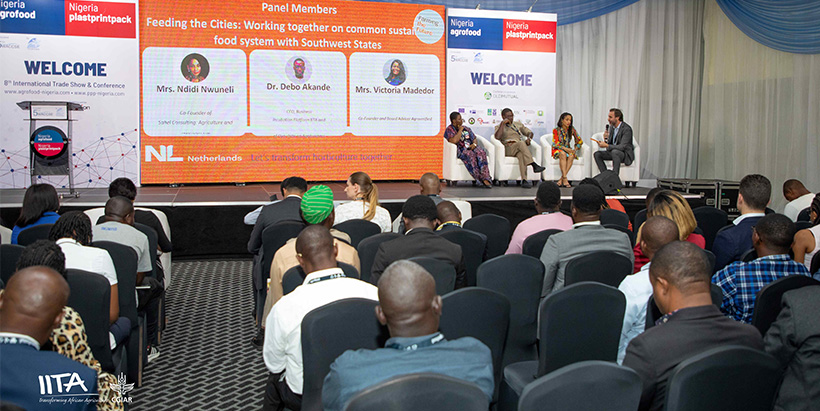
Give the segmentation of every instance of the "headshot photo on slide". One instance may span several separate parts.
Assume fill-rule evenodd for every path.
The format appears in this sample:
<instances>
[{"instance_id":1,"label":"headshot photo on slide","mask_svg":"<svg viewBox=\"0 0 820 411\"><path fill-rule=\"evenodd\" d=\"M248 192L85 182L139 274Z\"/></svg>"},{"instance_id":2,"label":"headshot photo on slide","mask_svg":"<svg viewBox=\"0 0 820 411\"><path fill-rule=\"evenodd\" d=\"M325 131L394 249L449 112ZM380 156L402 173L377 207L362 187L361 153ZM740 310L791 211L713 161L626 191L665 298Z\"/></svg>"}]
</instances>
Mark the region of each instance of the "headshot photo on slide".
<instances>
[{"instance_id":1,"label":"headshot photo on slide","mask_svg":"<svg viewBox=\"0 0 820 411\"><path fill-rule=\"evenodd\" d=\"M297 55L290 58L284 67L286 76L292 83L303 84L310 79L312 72L312 65L306 58Z\"/></svg>"},{"instance_id":2,"label":"headshot photo on slide","mask_svg":"<svg viewBox=\"0 0 820 411\"><path fill-rule=\"evenodd\" d=\"M394 86L398 86L402 84L406 81L407 71L404 64L401 60L397 59L391 59L386 62L383 68L383 74L387 83Z\"/></svg>"},{"instance_id":3,"label":"headshot photo on slide","mask_svg":"<svg viewBox=\"0 0 820 411\"><path fill-rule=\"evenodd\" d=\"M196 83L204 81L207 77L209 73L209 63L205 57L198 53L191 53L184 58L181 64L181 71L185 79L191 82Z\"/></svg>"}]
</instances>

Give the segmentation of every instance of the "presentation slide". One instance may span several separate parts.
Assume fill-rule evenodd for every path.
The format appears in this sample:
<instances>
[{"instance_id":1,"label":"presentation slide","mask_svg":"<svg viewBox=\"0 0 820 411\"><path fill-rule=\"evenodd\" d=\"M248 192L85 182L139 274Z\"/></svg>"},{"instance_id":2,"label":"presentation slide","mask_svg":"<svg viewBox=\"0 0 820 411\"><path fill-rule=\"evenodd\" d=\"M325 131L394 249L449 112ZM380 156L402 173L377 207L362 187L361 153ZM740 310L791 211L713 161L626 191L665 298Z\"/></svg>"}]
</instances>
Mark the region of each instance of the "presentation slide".
<instances>
[{"instance_id":1,"label":"presentation slide","mask_svg":"<svg viewBox=\"0 0 820 411\"><path fill-rule=\"evenodd\" d=\"M311 180L345 180L353 171L365 171L375 179L416 179L426 171L441 172L442 136L445 125L445 14L443 6L345 1L314 1L309 3L239 0L224 6L202 7L202 2L145 0L139 2L141 105L141 178L142 184L276 181L295 174Z\"/></svg>"}]
</instances>

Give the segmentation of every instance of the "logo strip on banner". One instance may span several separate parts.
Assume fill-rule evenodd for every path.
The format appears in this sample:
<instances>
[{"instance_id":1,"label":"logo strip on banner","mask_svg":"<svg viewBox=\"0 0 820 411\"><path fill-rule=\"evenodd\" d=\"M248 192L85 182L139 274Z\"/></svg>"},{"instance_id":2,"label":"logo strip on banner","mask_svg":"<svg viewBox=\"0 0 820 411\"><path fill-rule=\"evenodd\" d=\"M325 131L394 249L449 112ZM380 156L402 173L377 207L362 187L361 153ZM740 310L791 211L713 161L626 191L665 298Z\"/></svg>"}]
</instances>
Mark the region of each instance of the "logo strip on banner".
<instances>
[{"instance_id":1,"label":"logo strip on banner","mask_svg":"<svg viewBox=\"0 0 820 411\"><path fill-rule=\"evenodd\" d=\"M448 48L453 49L494 50L517 51L555 52L556 48L555 34L557 29L557 22L551 21L499 19L448 16Z\"/></svg>"},{"instance_id":2,"label":"logo strip on banner","mask_svg":"<svg viewBox=\"0 0 820 411\"><path fill-rule=\"evenodd\" d=\"M0 32L11 33L79 36L121 38L136 38L136 8L134 3L123 3L87 1L31 0L5 0L0 3Z\"/></svg>"}]
</instances>

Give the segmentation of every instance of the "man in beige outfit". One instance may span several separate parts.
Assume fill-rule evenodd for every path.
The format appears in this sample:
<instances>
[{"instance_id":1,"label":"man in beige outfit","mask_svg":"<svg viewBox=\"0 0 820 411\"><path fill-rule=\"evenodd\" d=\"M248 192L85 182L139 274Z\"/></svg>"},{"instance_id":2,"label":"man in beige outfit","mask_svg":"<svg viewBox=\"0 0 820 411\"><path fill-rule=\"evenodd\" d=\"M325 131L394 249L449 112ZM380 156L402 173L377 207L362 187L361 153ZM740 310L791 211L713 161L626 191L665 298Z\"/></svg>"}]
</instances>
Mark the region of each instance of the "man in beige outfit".
<instances>
[{"instance_id":1,"label":"man in beige outfit","mask_svg":"<svg viewBox=\"0 0 820 411\"><path fill-rule=\"evenodd\" d=\"M535 173L543 172L546 169L536 163L529 148L533 137L533 132L520 122L514 121L514 116L513 111L509 108L504 108L501 113L503 120L496 128L494 134L495 138L502 142L505 148L505 156L518 158L519 162L519 168L522 181L522 187L531 189L532 185L527 178L527 166L531 165Z\"/></svg>"}]
</instances>

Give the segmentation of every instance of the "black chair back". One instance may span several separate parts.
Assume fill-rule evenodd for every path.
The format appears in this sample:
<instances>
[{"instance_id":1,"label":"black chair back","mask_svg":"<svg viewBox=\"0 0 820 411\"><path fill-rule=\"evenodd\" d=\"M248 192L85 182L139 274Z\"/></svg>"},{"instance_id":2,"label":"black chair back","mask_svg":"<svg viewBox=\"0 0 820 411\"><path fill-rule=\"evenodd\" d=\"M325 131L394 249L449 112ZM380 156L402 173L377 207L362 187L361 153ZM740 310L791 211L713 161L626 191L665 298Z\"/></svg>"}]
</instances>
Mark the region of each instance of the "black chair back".
<instances>
[{"instance_id":1,"label":"black chair back","mask_svg":"<svg viewBox=\"0 0 820 411\"><path fill-rule=\"evenodd\" d=\"M764 337L771 325L776 319L782 308L781 302L782 296L785 292L807 286L820 285L820 282L808 276L800 275L790 275L772 282L761 289L757 294L754 307L753 316L751 324L757 328Z\"/></svg>"},{"instance_id":2,"label":"black chair back","mask_svg":"<svg viewBox=\"0 0 820 411\"><path fill-rule=\"evenodd\" d=\"M442 309L439 328L446 339L455 339L468 336L477 339L486 345L492 353L496 397L501 379L503 369L502 364L503 355L510 319L510 303L507 297L497 292L487 289L475 287L471 287L458 290L443 296Z\"/></svg>"},{"instance_id":3,"label":"black chair back","mask_svg":"<svg viewBox=\"0 0 820 411\"><path fill-rule=\"evenodd\" d=\"M813 226L812 222L808 221L796 221L795 224L796 231L812 228Z\"/></svg>"},{"instance_id":4,"label":"black chair back","mask_svg":"<svg viewBox=\"0 0 820 411\"><path fill-rule=\"evenodd\" d=\"M335 225L336 226L332 227L349 235L351 239L351 244L355 249L362 239L381 233L381 229L378 224L362 219L351 219Z\"/></svg>"},{"instance_id":5,"label":"black chair back","mask_svg":"<svg viewBox=\"0 0 820 411\"><path fill-rule=\"evenodd\" d=\"M537 328L538 310L544 275L544 266L538 259L526 255L512 254L497 257L484 263L479 267L477 277L477 285L500 293L506 296L510 304L510 319L501 370L508 365L516 362L537 360Z\"/></svg>"},{"instance_id":6,"label":"black chair back","mask_svg":"<svg viewBox=\"0 0 820 411\"><path fill-rule=\"evenodd\" d=\"M562 368L540 378L526 386L521 395L518 407L518 411L539 411L545 409L545 404L549 404L549 409L559 411L590 410L625 411L633 411L638 409L642 390L642 381L636 372L630 368L603 361L582 361Z\"/></svg>"},{"instance_id":7,"label":"black chair back","mask_svg":"<svg viewBox=\"0 0 820 411\"><path fill-rule=\"evenodd\" d=\"M463 228L484 234L488 238L487 253L487 259L494 258L505 253L511 237L511 225L509 220L502 216L494 214L482 214L469 219L463 223Z\"/></svg>"},{"instance_id":8,"label":"black chair back","mask_svg":"<svg viewBox=\"0 0 820 411\"><path fill-rule=\"evenodd\" d=\"M750 262L758 258L757 254L754 248L748 250L742 254L739 261L746 262Z\"/></svg>"},{"instance_id":9,"label":"black chair back","mask_svg":"<svg viewBox=\"0 0 820 411\"><path fill-rule=\"evenodd\" d=\"M361 240L356 248L360 259L361 274L360 278L364 281L371 282L372 267L376 254L381 243L387 241L400 237L401 235L397 233L388 232L374 235Z\"/></svg>"},{"instance_id":10,"label":"black chair back","mask_svg":"<svg viewBox=\"0 0 820 411\"><path fill-rule=\"evenodd\" d=\"M144 234L145 234L148 239L149 245L148 253L151 261L152 271L151 276L164 285L164 273L158 266L156 253L158 248L158 234L153 228L147 225L135 222L134 227Z\"/></svg>"},{"instance_id":11,"label":"black chair back","mask_svg":"<svg viewBox=\"0 0 820 411\"><path fill-rule=\"evenodd\" d=\"M42 224L34 226L25 229L19 232L17 239L18 245L25 247L40 239L48 239L49 233L53 225L54 224Z\"/></svg>"},{"instance_id":12,"label":"black chair back","mask_svg":"<svg viewBox=\"0 0 820 411\"><path fill-rule=\"evenodd\" d=\"M646 212L647 214L647 209L645 208L640 210L635 214L635 216L633 224L633 230L636 234L637 233L639 229L646 220L647 219Z\"/></svg>"},{"instance_id":13,"label":"black chair back","mask_svg":"<svg viewBox=\"0 0 820 411\"><path fill-rule=\"evenodd\" d=\"M703 232L706 244L706 249L711 250L713 244L717 234L720 229L726 227L729 222L728 215L725 211L711 206L701 206L692 210L698 226Z\"/></svg>"},{"instance_id":14,"label":"black chair back","mask_svg":"<svg viewBox=\"0 0 820 411\"><path fill-rule=\"evenodd\" d=\"M813 257L810 264L810 273L815 274L819 272L820 272L820 252L817 252Z\"/></svg>"},{"instance_id":15,"label":"black chair back","mask_svg":"<svg viewBox=\"0 0 820 411\"><path fill-rule=\"evenodd\" d=\"M703 250L706 255L710 265L711 272L714 273L715 271L716 258L715 254L710 251L706 249Z\"/></svg>"},{"instance_id":16,"label":"black chair back","mask_svg":"<svg viewBox=\"0 0 820 411\"><path fill-rule=\"evenodd\" d=\"M454 267L449 263L429 257L414 257L407 259L420 265L433 276L436 284L436 291L438 295L444 295L451 292L455 289L456 272Z\"/></svg>"},{"instance_id":17,"label":"black chair back","mask_svg":"<svg viewBox=\"0 0 820 411\"><path fill-rule=\"evenodd\" d=\"M535 233L527 237L524 241L522 247L522 254L539 259L543 251L545 245L551 235L562 232L562 230L556 229L547 229Z\"/></svg>"},{"instance_id":18,"label":"black chair back","mask_svg":"<svg viewBox=\"0 0 820 411\"><path fill-rule=\"evenodd\" d=\"M286 295L302 284L306 278L306 274L302 267L297 265L287 270L283 276L282 284L283 290L283 295ZM346 263L337 261L337 266L342 269L346 277L359 279L359 274L355 267Z\"/></svg>"},{"instance_id":19,"label":"black chair back","mask_svg":"<svg viewBox=\"0 0 820 411\"><path fill-rule=\"evenodd\" d=\"M68 269L67 281L70 288L70 294L67 305L74 309L81 317L84 324L89 346L94 356L100 363L103 370L107 372L114 372L115 368L110 347L109 334L110 326L109 317L110 297L111 287L108 280L102 275L76 269Z\"/></svg>"},{"instance_id":20,"label":"black chair back","mask_svg":"<svg viewBox=\"0 0 820 411\"><path fill-rule=\"evenodd\" d=\"M706 351L682 362L674 369L669 379L664 409L668 411L698 411L725 410L768 411L772 409L781 374L777 360L767 353L746 347L736 346L725 346Z\"/></svg>"},{"instance_id":21,"label":"black chair back","mask_svg":"<svg viewBox=\"0 0 820 411\"><path fill-rule=\"evenodd\" d=\"M597 282L615 287L618 287L625 277L633 272L633 265L627 257L611 251L597 251L573 259L568 263L565 269L565 285L570 285L582 282L592 281Z\"/></svg>"},{"instance_id":22,"label":"black chair back","mask_svg":"<svg viewBox=\"0 0 820 411\"><path fill-rule=\"evenodd\" d=\"M635 248L636 238L635 233L623 226L619 224L603 224L604 228L612 229L623 232L629 239L631 247Z\"/></svg>"},{"instance_id":23,"label":"black chair back","mask_svg":"<svg viewBox=\"0 0 820 411\"><path fill-rule=\"evenodd\" d=\"M261 263L263 278L265 280L270 271L271 263L276 252L289 240L298 236L305 226L303 222L291 221L281 221L270 226L264 229L262 233L262 248L263 254ZM264 281L259 284L264 284Z\"/></svg>"},{"instance_id":24,"label":"black chair back","mask_svg":"<svg viewBox=\"0 0 820 411\"><path fill-rule=\"evenodd\" d=\"M420 373L400 376L378 384L363 391L352 398L345 411L415 411L419 410L432 411L485 411L490 407L486 395L475 384L441 374L425 373Z\"/></svg>"},{"instance_id":25,"label":"black chair back","mask_svg":"<svg viewBox=\"0 0 820 411\"><path fill-rule=\"evenodd\" d=\"M9 280L16 270L16 264L25 248L23 246L11 244L0 244L0 279L7 284Z\"/></svg>"},{"instance_id":26,"label":"black chair back","mask_svg":"<svg viewBox=\"0 0 820 411\"><path fill-rule=\"evenodd\" d=\"M808 221L810 221L810 207L807 207L799 212L797 219L797 222Z\"/></svg>"},{"instance_id":27,"label":"black chair back","mask_svg":"<svg viewBox=\"0 0 820 411\"><path fill-rule=\"evenodd\" d=\"M486 239L477 233L464 229L437 231L440 236L452 242L461 246L463 258L465 262L467 286L476 286L476 274L478 268L484 260L486 252Z\"/></svg>"},{"instance_id":28,"label":"black chair back","mask_svg":"<svg viewBox=\"0 0 820 411\"><path fill-rule=\"evenodd\" d=\"M619 210L611 209L603 209L600 216L600 221L602 225L612 224L621 226L627 229L629 228L629 218L627 214Z\"/></svg>"},{"instance_id":29,"label":"black chair back","mask_svg":"<svg viewBox=\"0 0 820 411\"><path fill-rule=\"evenodd\" d=\"M330 370L330 366L337 357L349 349L373 349L382 348L388 337L388 330L379 324L374 313L377 301L358 298L351 298L333 302L309 312L304 318L301 325L301 338L303 358L303 376L304 380L302 410L309 411L318 411L322 409L321 393L324 379Z\"/></svg>"},{"instance_id":30,"label":"black chair back","mask_svg":"<svg viewBox=\"0 0 820 411\"><path fill-rule=\"evenodd\" d=\"M537 377L539 377L573 363L589 360L616 361L626 302L623 294L617 288L592 282L571 285L550 294L542 303L540 309L539 354Z\"/></svg>"}]
</instances>

